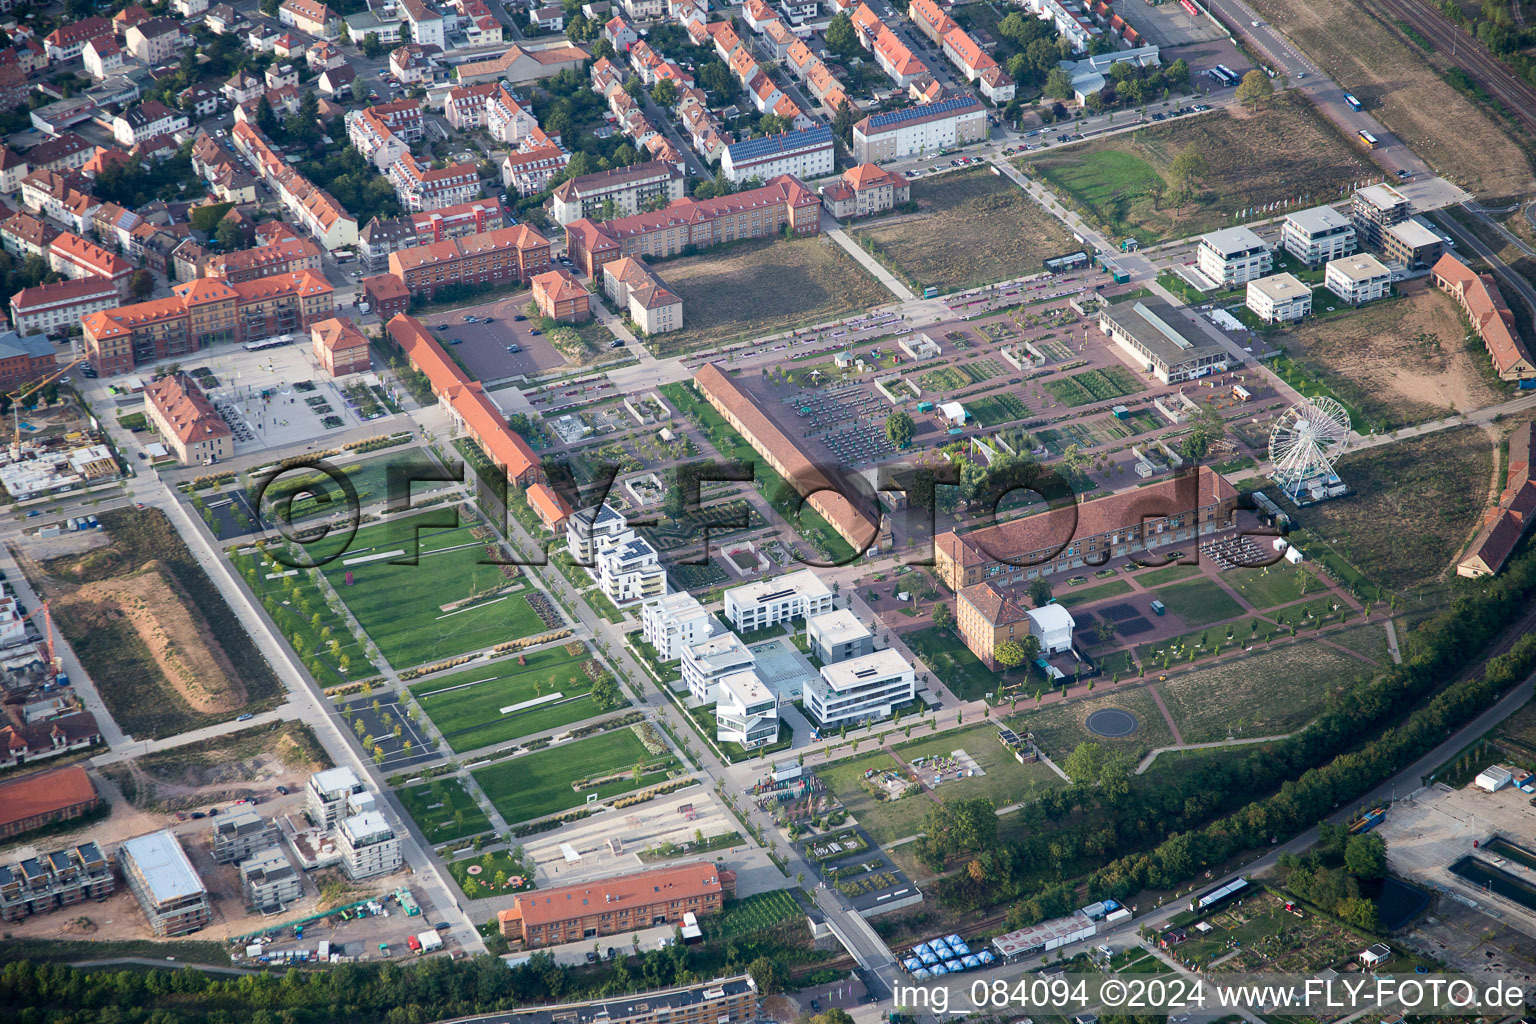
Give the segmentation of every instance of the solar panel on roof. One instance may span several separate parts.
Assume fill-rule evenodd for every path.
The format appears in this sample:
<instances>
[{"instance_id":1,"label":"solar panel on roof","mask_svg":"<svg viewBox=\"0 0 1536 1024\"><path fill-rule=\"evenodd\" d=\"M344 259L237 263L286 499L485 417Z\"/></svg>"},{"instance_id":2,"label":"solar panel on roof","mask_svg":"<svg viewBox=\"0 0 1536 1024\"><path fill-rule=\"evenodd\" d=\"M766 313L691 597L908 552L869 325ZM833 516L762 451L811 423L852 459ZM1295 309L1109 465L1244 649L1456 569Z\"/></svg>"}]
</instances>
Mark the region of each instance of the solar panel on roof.
<instances>
[{"instance_id":1,"label":"solar panel on roof","mask_svg":"<svg viewBox=\"0 0 1536 1024\"><path fill-rule=\"evenodd\" d=\"M817 145L831 142L832 134L830 127L820 126L779 135L761 137L736 143L728 147L733 161L738 162L809 145Z\"/></svg>"},{"instance_id":2,"label":"solar panel on roof","mask_svg":"<svg viewBox=\"0 0 1536 1024\"><path fill-rule=\"evenodd\" d=\"M893 111L888 111L871 116L869 125L873 128L883 127L919 117L926 117L931 115L949 113L979 105L974 99L968 96L957 96L935 102Z\"/></svg>"}]
</instances>

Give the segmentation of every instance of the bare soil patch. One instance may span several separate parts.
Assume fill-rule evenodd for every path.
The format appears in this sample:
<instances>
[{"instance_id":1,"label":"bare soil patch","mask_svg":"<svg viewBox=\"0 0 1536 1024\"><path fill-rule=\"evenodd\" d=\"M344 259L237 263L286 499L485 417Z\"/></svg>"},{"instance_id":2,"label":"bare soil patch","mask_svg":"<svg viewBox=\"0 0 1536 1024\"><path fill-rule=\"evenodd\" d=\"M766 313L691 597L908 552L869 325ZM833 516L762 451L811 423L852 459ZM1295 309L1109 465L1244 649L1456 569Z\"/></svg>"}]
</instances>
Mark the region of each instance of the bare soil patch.
<instances>
[{"instance_id":1,"label":"bare soil patch","mask_svg":"<svg viewBox=\"0 0 1536 1024\"><path fill-rule=\"evenodd\" d=\"M1310 321L1276 338L1296 361L1325 382L1329 389L1373 421L1401 425L1477 409L1503 400L1463 345L1463 327L1454 301L1422 280L1403 284L1404 299L1380 302L1338 317Z\"/></svg>"}]
</instances>

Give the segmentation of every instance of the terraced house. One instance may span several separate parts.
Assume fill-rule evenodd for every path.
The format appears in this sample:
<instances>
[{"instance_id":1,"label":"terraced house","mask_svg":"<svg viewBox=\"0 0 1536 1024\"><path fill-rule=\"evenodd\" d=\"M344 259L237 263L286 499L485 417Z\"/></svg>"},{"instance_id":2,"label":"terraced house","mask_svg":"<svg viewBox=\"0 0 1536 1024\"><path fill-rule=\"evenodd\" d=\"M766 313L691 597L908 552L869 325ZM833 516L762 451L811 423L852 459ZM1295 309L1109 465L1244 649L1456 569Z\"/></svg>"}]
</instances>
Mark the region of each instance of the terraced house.
<instances>
[{"instance_id":1,"label":"terraced house","mask_svg":"<svg viewBox=\"0 0 1536 1024\"><path fill-rule=\"evenodd\" d=\"M487 284L514 281L526 282L549 268L550 243L541 234L526 225L517 226L460 238L452 238L391 253L389 257L389 273L400 279L412 293L430 297L442 286L450 283Z\"/></svg>"},{"instance_id":2,"label":"terraced house","mask_svg":"<svg viewBox=\"0 0 1536 1024\"><path fill-rule=\"evenodd\" d=\"M480 183L478 168L472 163L452 164L439 169L421 165L410 152L405 152L387 168L386 174L403 206L410 211L434 210L471 201L480 195Z\"/></svg>"}]
</instances>

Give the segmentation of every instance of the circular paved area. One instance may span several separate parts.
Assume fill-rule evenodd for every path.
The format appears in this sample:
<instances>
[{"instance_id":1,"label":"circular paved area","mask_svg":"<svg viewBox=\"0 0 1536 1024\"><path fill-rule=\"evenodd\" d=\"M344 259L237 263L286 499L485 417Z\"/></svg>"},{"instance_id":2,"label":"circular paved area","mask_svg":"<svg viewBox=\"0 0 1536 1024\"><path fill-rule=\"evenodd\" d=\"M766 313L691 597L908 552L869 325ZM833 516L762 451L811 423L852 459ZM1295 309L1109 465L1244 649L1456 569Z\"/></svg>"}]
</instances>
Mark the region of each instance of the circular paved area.
<instances>
[{"instance_id":1,"label":"circular paved area","mask_svg":"<svg viewBox=\"0 0 1536 1024\"><path fill-rule=\"evenodd\" d=\"M1138 724L1136 717L1128 711L1114 708L1109 708L1093 712L1085 719L1085 727L1093 734L1108 738L1122 738L1130 735L1136 731Z\"/></svg>"}]
</instances>

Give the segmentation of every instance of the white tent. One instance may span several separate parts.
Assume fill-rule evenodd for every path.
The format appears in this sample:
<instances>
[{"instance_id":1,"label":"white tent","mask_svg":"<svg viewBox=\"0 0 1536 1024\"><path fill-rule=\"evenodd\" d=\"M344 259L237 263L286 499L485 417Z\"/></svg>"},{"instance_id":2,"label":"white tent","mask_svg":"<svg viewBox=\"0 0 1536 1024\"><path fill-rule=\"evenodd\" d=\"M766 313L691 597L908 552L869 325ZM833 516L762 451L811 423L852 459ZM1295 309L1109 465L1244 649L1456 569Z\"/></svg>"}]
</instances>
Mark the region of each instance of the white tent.
<instances>
[{"instance_id":1,"label":"white tent","mask_svg":"<svg viewBox=\"0 0 1536 1024\"><path fill-rule=\"evenodd\" d=\"M1040 638L1042 654L1052 654L1070 650L1072 646L1072 632L1075 627L1075 621L1067 609L1057 604L1052 603L1039 608L1026 610L1031 623L1031 631Z\"/></svg>"}]
</instances>

